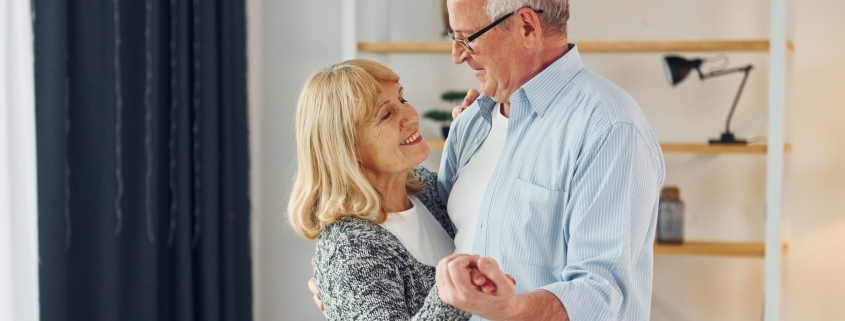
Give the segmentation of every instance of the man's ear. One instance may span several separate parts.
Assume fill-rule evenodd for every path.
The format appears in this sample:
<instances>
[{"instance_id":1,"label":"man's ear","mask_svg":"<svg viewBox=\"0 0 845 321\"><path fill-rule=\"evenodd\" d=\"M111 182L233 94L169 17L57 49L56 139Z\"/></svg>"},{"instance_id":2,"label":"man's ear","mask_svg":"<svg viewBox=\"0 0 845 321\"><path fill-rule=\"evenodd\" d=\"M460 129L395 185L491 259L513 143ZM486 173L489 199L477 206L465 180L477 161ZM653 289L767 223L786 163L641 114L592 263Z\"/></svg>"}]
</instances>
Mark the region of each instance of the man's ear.
<instances>
[{"instance_id":1,"label":"man's ear","mask_svg":"<svg viewBox=\"0 0 845 321\"><path fill-rule=\"evenodd\" d=\"M541 27L539 13L534 12L532 9L526 7L518 10L515 14L515 18L513 20L518 24L515 26L519 31L526 49L534 46L538 43L543 31Z\"/></svg>"}]
</instances>

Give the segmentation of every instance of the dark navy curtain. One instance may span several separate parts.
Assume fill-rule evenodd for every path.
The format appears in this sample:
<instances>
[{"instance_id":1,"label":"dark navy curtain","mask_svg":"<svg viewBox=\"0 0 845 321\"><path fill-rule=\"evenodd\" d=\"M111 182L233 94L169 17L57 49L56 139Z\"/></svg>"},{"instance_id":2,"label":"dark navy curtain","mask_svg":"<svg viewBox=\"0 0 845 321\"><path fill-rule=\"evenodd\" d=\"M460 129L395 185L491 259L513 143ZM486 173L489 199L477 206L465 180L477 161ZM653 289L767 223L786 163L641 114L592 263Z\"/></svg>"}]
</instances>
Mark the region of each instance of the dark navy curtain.
<instances>
[{"instance_id":1,"label":"dark navy curtain","mask_svg":"<svg viewBox=\"0 0 845 321\"><path fill-rule=\"evenodd\" d=\"M35 42L41 320L131 321L136 320L250 320L252 303L249 223L245 5L243 0L33 0Z\"/></svg>"}]
</instances>

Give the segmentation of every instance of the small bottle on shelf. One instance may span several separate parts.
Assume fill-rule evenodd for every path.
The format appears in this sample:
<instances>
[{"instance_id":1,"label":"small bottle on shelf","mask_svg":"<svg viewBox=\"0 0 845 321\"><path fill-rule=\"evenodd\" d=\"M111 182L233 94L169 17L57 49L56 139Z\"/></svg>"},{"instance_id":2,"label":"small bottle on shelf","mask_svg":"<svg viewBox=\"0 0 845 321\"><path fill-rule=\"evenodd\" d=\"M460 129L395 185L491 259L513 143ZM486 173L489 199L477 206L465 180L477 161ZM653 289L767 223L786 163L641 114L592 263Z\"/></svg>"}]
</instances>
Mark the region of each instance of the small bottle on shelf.
<instances>
[{"instance_id":1,"label":"small bottle on shelf","mask_svg":"<svg viewBox=\"0 0 845 321\"><path fill-rule=\"evenodd\" d=\"M672 186L670 187L665 187L661 192L659 203L656 237L658 243L679 244L683 243L684 237L684 205L680 198L680 193L677 187Z\"/></svg>"}]
</instances>

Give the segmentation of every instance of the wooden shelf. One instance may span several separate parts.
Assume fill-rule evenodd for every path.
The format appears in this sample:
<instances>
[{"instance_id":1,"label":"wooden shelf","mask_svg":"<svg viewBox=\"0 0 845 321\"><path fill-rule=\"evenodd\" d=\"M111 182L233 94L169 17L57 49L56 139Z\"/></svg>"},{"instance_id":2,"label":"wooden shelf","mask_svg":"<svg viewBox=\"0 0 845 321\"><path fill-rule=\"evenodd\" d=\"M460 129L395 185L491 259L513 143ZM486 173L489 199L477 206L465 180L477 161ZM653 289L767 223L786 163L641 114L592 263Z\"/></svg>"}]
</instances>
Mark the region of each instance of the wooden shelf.
<instances>
[{"instance_id":1,"label":"wooden shelf","mask_svg":"<svg viewBox=\"0 0 845 321\"><path fill-rule=\"evenodd\" d=\"M425 140L425 142L429 147L430 149L441 150L442 150L445 144L445 140L441 139L438 139L434 140Z\"/></svg>"},{"instance_id":2,"label":"wooden shelf","mask_svg":"<svg viewBox=\"0 0 845 321\"><path fill-rule=\"evenodd\" d=\"M765 257L765 243L745 243L723 242L693 242L689 241L678 245L654 243L654 253L657 255L680 255L703 256L751 257L756 258L761 258ZM786 256L788 252L788 244L783 244L781 251L782 256Z\"/></svg>"},{"instance_id":3,"label":"wooden shelf","mask_svg":"<svg viewBox=\"0 0 845 321\"><path fill-rule=\"evenodd\" d=\"M704 143L660 143L664 154L671 153L711 154L767 154L767 145L762 144L742 145L712 145ZM431 149L439 150L444 148L445 140L425 140ZM793 151L790 144L784 144L784 154L789 154Z\"/></svg>"},{"instance_id":4,"label":"wooden shelf","mask_svg":"<svg viewBox=\"0 0 845 321\"><path fill-rule=\"evenodd\" d=\"M579 48L579 52L588 53L652 53L675 52L768 52L770 48L770 42L767 40L713 40L711 41L634 41L612 42L576 42ZM786 50L790 52L794 50L794 45L788 41Z\"/></svg>"},{"instance_id":5,"label":"wooden shelf","mask_svg":"<svg viewBox=\"0 0 845 321\"><path fill-rule=\"evenodd\" d=\"M451 53L452 42L360 42L358 45L358 51L376 53Z\"/></svg>"},{"instance_id":6,"label":"wooden shelf","mask_svg":"<svg viewBox=\"0 0 845 321\"><path fill-rule=\"evenodd\" d=\"M713 40L711 41L580 41L576 43L580 53L653 53L676 52L769 52L770 45L768 40ZM360 42L357 49L362 52L381 53L451 53L452 42ZM793 42L787 42L787 52L794 52L794 46Z\"/></svg>"},{"instance_id":7,"label":"wooden shelf","mask_svg":"<svg viewBox=\"0 0 845 321\"><path fill-rule=\"evenodd\" d=\"M764 144L736 145L714 145L703 143L660 143L664 154L671 153L713 154L766 154L768 150L768 146ZM791 144L784 144L783 150L784 154L790 154L792 150Z\"/></svg>"}]
</instances>

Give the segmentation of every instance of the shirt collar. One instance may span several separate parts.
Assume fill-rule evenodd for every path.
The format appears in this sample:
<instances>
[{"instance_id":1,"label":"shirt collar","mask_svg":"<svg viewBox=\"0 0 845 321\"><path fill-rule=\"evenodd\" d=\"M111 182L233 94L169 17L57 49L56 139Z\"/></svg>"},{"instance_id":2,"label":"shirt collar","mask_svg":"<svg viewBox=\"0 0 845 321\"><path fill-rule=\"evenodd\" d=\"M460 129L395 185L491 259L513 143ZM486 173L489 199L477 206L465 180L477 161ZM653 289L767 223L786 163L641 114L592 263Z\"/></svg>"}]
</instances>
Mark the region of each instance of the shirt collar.
<instances>
[{"instance_id":1,"label":"shirt collar","mask_svg":"<svg viewBox=\"0 0 845 321\"><path fill-rule=\"evenodd\" d=\"M529 101L533 109L539 116L543 115L562 88L567 85L578 72L583 68L583 64L577 48L574 44L569 44L569 51L564 55L534 77L521 87L517 92L512 95L511 100L519 100L518 95L524 95ZM518 92L523 90L523 94Z\"/></svg>"},{"instance_id":2,"label":"shirt collar","mask_svg":"<svg viewBox=\"0 0 845 321\"><path fill-rule=\"evenodd\" d=\"M490 122L492 121L492 116L491 116L493 108L500 105L491 98L485 94L481 94L476 101L478 103L479 107L480 116L487 121Z\"/></svg>"},{"instance_id":3,"label":"shirt collar","mask_svg":"<svg viewBox=\"0 0 845 321\"><path fill-rule=\"evenodd\" d=\"M577 46L573 44L569 44L569 51L563 56L557 60L530 80L510 96L510 102L528 99L532 107L537 114L542 116L547 108L551 105L552 100L564 86L568 84L575 75L584 67ZM492 98L482 93L477 100L482 117L489 120L493 107L498 105Z\"/></svg>"}]
</instances>

